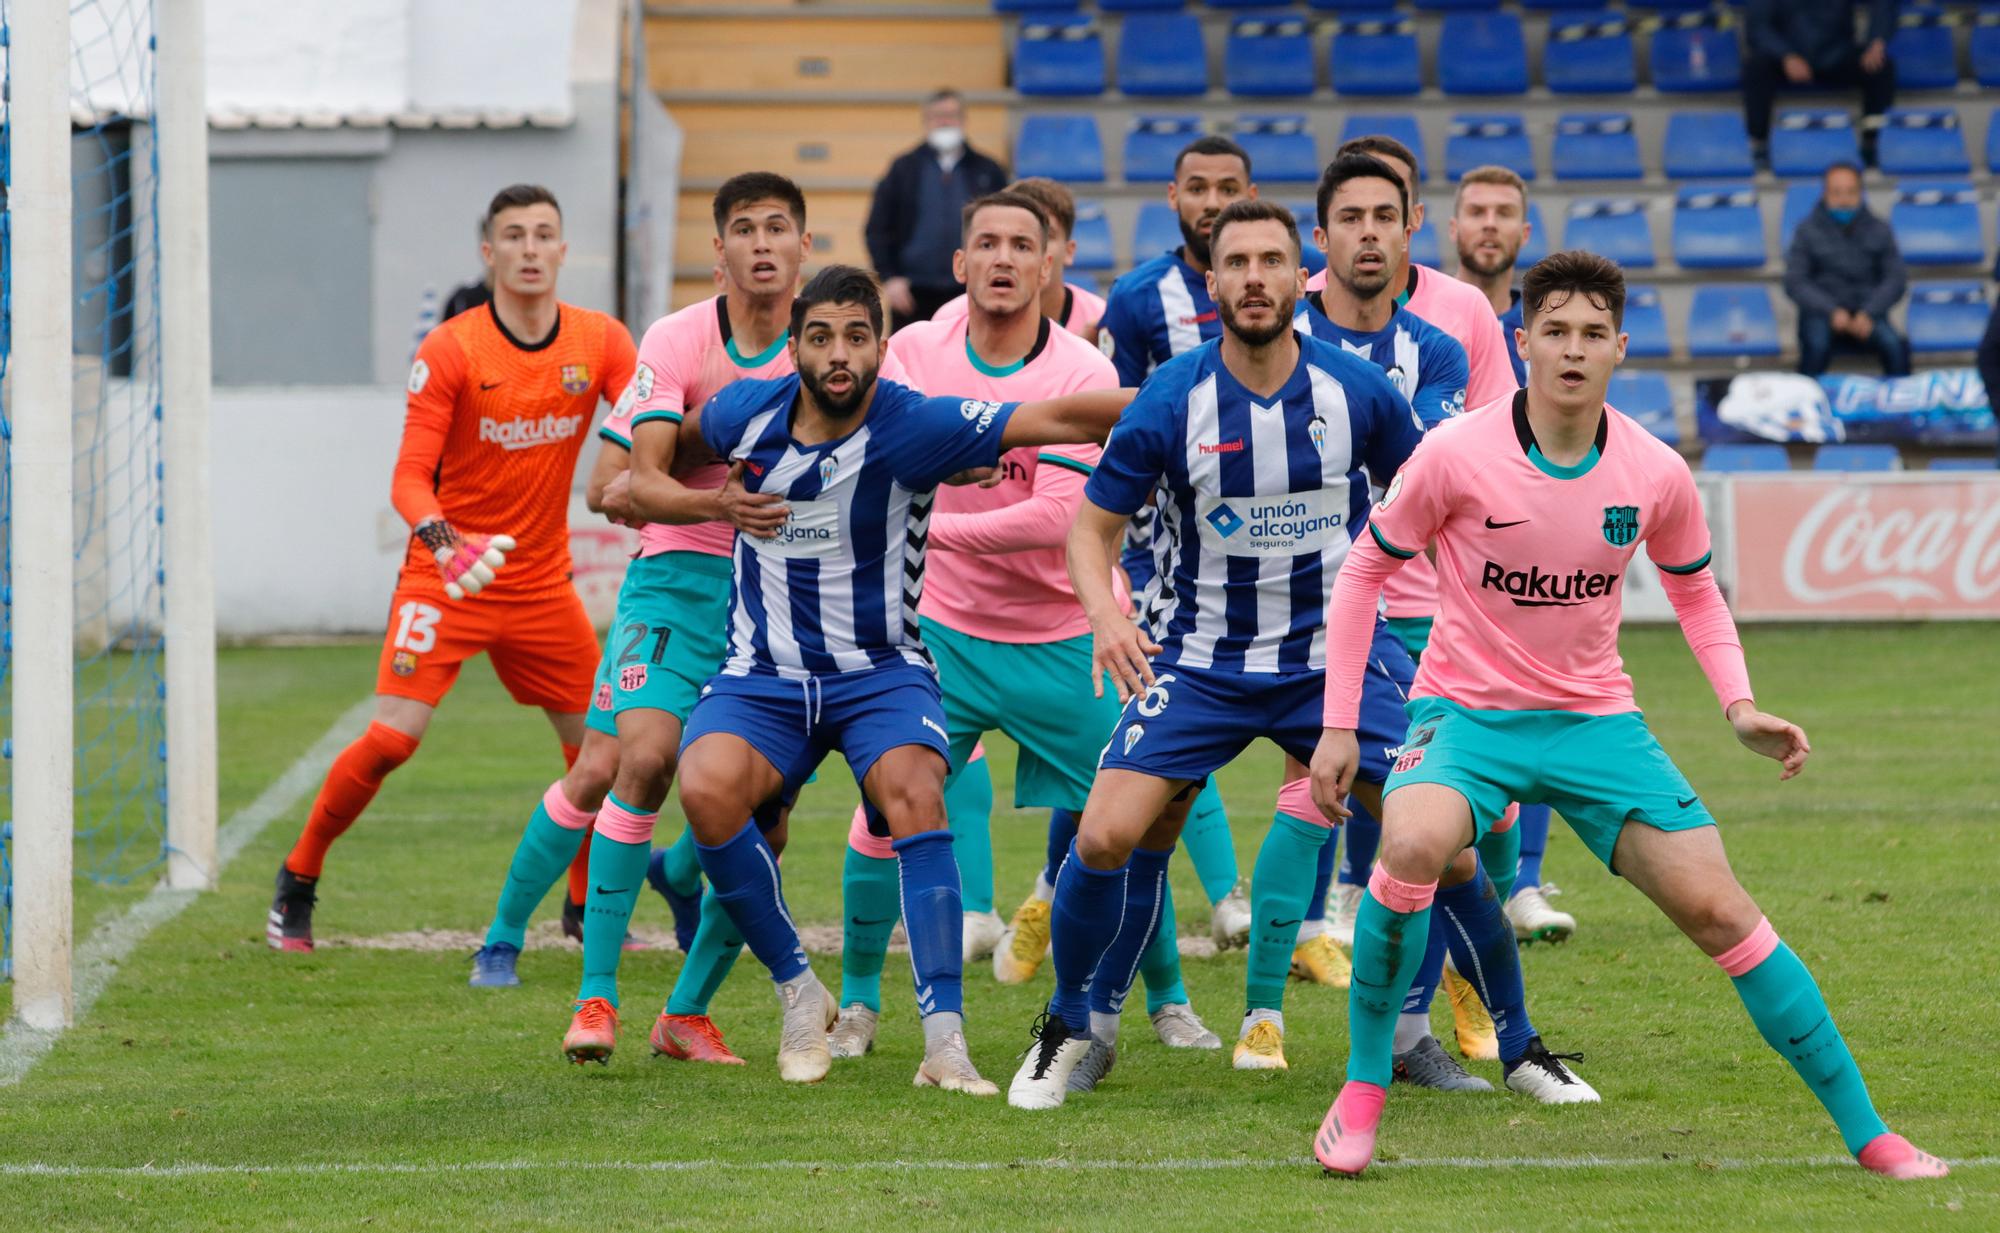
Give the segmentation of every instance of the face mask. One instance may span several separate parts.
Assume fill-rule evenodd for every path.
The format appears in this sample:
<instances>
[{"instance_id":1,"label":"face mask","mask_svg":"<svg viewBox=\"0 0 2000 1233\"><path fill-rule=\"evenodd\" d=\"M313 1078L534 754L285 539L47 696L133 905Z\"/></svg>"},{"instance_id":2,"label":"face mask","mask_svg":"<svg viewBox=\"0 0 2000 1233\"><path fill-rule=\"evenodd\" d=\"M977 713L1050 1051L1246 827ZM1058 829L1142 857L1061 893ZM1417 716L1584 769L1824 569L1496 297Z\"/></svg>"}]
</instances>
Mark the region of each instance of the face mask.
<instances>
[{"instance_id":1,"label":"face mask","mask_svg":"<svg viewBox=\"0 0 2000 1233\"><path fill-rule=\"evenodd\" d=\"M1837 223L1844 226L1851 223L1856 217L1858 212L1856 208L1829 208L1828 213Z\"/></svg>"},{"instance_id":2,"label":"face mask","mask_svg":"<svg viewBox=\"0 0 2000 1233\"><path fill-rule=\"evenodd\" d=\"M949 155L959 150L965 144L962 128L947 126L930 130L927 136L927 142L934 151L942 155Z\"/></svg>"}]
</instances>

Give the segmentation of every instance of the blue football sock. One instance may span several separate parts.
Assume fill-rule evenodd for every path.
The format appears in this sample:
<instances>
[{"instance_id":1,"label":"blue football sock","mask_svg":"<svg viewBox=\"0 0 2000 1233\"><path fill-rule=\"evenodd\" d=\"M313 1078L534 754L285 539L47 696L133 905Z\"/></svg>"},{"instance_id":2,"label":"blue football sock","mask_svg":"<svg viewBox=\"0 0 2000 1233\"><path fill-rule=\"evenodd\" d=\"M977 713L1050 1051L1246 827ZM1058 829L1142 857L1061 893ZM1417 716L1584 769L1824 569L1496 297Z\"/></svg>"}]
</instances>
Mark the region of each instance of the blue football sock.
<instances>
[{"instance_id":1,"label":"blue football sock","mask_svg":"<svg viewBox=\"0 0 2000 1233\"><path fill-rule=\"evenodd\" d=\"M1482 866L1473 881L1439 889L1433 907L1433 934L1443 934L1459 976L1472 984L1493 1020L1502 1061L1520 1059L1534 1033L1526 1008L1518 948L1512 929L1502 913L1497 890Z\"/></svg>"},{"instance_id":2,"label":"blue football sock","mask_svg":"<svg viewBox=\"0 0 2000 1233\"><path fill-rule=\"evenodd\" d=\"M1215 782L1211 779L1196 797L1182 832L1181 843L1186 850L1210 904L1218 902L1233 890L1239 878L1239 869L1226 809Z\"/></svg>"},{"instance_id":3,"label":"blue football sock","mask_svg":"<svg viewBox=\"0 0 2000 1233\"><path fill-rule=\"evenodd\" d=\"M665 1013L679 1015L706 1015L713 997L727 977L745 945L718 896L703 896L699 913L699 923L665 1009Z\"/></svg>"},{"instance_id":4,"label":"blue football sock","mask_svg":"<svg viewBox=\"0 0 2000 1233\"><path fill-rule=\"evenodd\" d=\"M555 822L544 803L538 802L514 853L485 941L487 946L502 943L521 949L530 916L574 859L586 831L566 828Z\"/></svg>"},{"instance_id":5,"label":"blue football sock","mask_svg":"<svg viewBox=\"0 0 2000 1233\"><path fill-rule=\"evenodd\" d=\"M1326 914L1326 902L1336 869L1336 845L1328 834L1329 841L1321 845L1315 856L1316 865L1315 879L1305 906L1303 921L1323 921Z\"/></svg>"},{"instance_id":6,"label":"blue football sock","mask_svg":"<svg viewBox=\"0 0 2000 1233\"><path fill-rule=\"evenodd\" d=\"M1151 940L1142 954L1140 964L1140 975L1146 986L1146 1001L1149 1014L1168 1004L1184 1004L1191 1001L1184 985L1178 947L1178 936L1171 883L1163 883L1158 925Z\"/></svg>"},{"instance_id":7,"label":"blue football sock","mask_svg":"<svg viewBox=\"0 0 2000 1233\"><path fill-rule=\"evenodd\" d=\"M1090 984L1089 1007L1093 1013L1119 1015L1125 999L1137 977L1141 958L1158 932L1159 912L1167 877L1167 868L1172 848L1163 851L1134 849L1128 862L1124 902L1116 928L1104 950Z\"/></svg>"},{"instance_id":8,"label":"blue football sock","mask_svg":"<svg viewBox=\"0 0 2000 1233\"><path fill-rule=\"evenodd\" d=\"M956 837L951 851L958 867L964 911L986 913L994 911L994 861L990 826L994 799L993 786L986 759L982 758L969 762L946 781L943 795L949 830Z\"/></svg>"},{"instance_id":9,"label":"blue football sock","mask_svg":"<svg viewBox=\"0 0 2000 1233\"><path fill-rule=\"evenodd\" d=\"M1424 953L1402 1006L1402 1014L1428 1014L1438 987L1441 982L1447 946L1443 932L1437 923L1437 914L1433 911L1432 924L1427 937Z\"/></svg>"},{"instance_id":10,"label":"blue football sock","mask_svg":"<svg viewBox=\"0 0 2000 1233\"><path fill-rule=\"evenodd\" d=\"M1347 803L1353 814L1339 827L1344 836L1344 854L1338 870L1338 879L1341 884L1364 887L1368 884L1380 839L1381 825L1356 798L1351 796Z\"/></svg>"},{"instance_id":11,"label":"blue football sock","mask_svg":"<svg viewBox=\"0 0 2000 1233\"><path fill-rule=\"evenodd\" d=\"M1780 941L1774 951L1755 967L1731 979L1750 1016L1767 1043L1784 1057L1832 1116L1851 1154L1888 1130L1874 1108L1861 1075L1808 970L1789 947Z\"/></svg>"},{"instance_id":12,"label":"blue football sock","mask_svg":"<svg viewBox=\"0 0 2000 1233\"><path fill-rule=\"evenodd\" d=\"M953 858L953 835L948 830L927 831L894 841L900 880L902 913L909 942L919 1012L923 1017L938 1013L962 1014L963 910L958 868Z\"/></svg>"},{"instance_id":13,"label":"blue football sock","mask_svg":"<svg viewBox=\"0 0 2000 1233\"><path fill-rule=\"evenodd\" d=\"M1542 866L1551 824L1551 809L1546 805L1532 805L1524 803L1520 806L1519 818L1515 829L1520 832L1518 868L1515 882L1517 886L1540 886L1542 879Z\"/></svg>"},{"instance_id":14,"label":"blue football sock","mask_svg":"<svg viewBox=\"0 0 2000 1233\"><path fill-rule=\"evenodd\" d=\"M1051 912L1052 952L1055 986L1048 1010L1062 1019L1073 1034L1080 1036L1089 1032L1089 984L1103 954L1118 928L1123 911L1127 876L1126 866L1101 871L1086 867L1073 846L1059 870Z\"/></svg>"},{"instance_id":15,"label":"blue football sock","mask_svg":"<svg viewBox=\"0 0 2000 1233\"><path fill-rule=\"evenodd\" d=\"M740 832L720 846L696 845L702 869L708 880L711 894L719 898L747 945L780 984L809 971L806 955L784 901L776 858L755 822L747 820Z\"/></svg>"},{"instance_id":16,"label":"blue football sock","mask_svg":"<svg viewBox=\"0 0 2000 1233\"><path fill-rule=\"evenodd\" d=\"M1349 994L1350 1053L1346 1077L1386 1088L1392 1080L1394 1030L1404 1000L1425 952L1431 910L1428 906L1414 913L1397 913L1379 903L1372 890L1364 892L1357 915L1352 979Z\"/></svg>"},{"instance_id":17,"label":"blue football sock","mask_svg":"<svg viewBox=\"0 0 2000 1233\"><path fill-rule=\"evenodd\" d=\"M898 860L867 856L850 846L846 850L842 883L844 916L840 1003L844 1006L858 1003L880 1013L880 979L891 935L901 910Z\"/></svg>"},{"instance_id":18,"label":"blue football sock","mask_svg":"<svg viewBox=\"0 0 2000 1233\"><path fill-rule=\"evenodd\" d=\"M1048 827L1044 877L1050 886L1055 885L1060 869L1069 852L1078 832L1079 822L1077 814L1067 809L1051 809Z\"/></svg>"}]
</instances>

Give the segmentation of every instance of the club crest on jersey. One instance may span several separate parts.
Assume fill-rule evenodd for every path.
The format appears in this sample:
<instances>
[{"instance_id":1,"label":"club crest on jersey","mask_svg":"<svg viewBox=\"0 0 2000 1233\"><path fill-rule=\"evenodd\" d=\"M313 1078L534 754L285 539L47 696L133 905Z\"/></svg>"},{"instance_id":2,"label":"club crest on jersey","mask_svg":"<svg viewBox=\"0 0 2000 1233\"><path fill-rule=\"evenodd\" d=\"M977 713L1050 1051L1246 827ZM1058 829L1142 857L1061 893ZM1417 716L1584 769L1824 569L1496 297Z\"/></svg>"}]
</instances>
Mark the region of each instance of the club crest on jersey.
<instances>
[{"instance_id":1,"label":"club crest on jersey","mask_svg":"<svg viewBox=\"0 0 2000 1233\"><path fill-rule=\"evenodd\" d=\"M1131 725L1126 729L1122 745L1122 752L1128 755L1144 734L1143 725L1135 723Z\"/></svg>"},{"instance_id":2,"label":"club crest on jersey","mask_svg":"<svg viewBox=\"0 0 2000 1233\"><path fill-rule=\"evenodd\" d=\"M830 454L819 463L819 476L822 489L832 485L838 470L838 459Z\"/></svg>"},{"instance_id":3,"label":"club crest on jersey","mask_svg":"<svg viewBox=\"0 0 2000 1233\"><path fill-rule=\"evenodd\" d=\"M391 669L395 675L407 677L413 674L417 665L417 655L404 649L396 652L392 658Z\"/></svg>"},{"instance_id":4,"label":"club crest on jersey","mask_svg":"<svg viewBox=\"0 0 2000 1233\"><path fill-rule=\"evenodd\" d=\"M563 392L572 396L582 395L590 388L590 373L587 365L582 364L562 365L559 374L559 385Z\"/></svg>"},{"instance_id":5,"label":"club crest on jersey","mask_svg":"<svg viewBox=\"0 0 2000 1233\"><path fill-rule=\"evenodd\" d=\"M1601 527L1605 540L1615 547L1624 547L1633 543L1637 536L1639 527L1639 508L1633 505L1604 506L1604 519Z\"/></svg>"},{"instance_id":6,"label":"club crest on jersey","mask_svg":"<svg viewBox=\"0 0 2000 1233\"><path fill-rule=\"evenodd\" d=\"M648 666L642 663L626 665L620 669L619 690L626 692L632 692L644 688L648 675Z\"/></svg>"},{"instance_id":7,"label":"club crest on jersey","mask_svg":"<svg viewBox=\"0 0 2000 1233\"><path fill-rule=\"evenodd\" d=\"M594 702L594 708L599 711L610 711L613 706L613 693L611 685L607 682L600 685L595 695Z\"/></svg>"},{"instance_id":8,"label":"club crest on jersey","mask_svg":"<svg viewBox=\"0 0 2000 1233\"><path fill-rule=\"evenodd\" d=\"M1324 454L1328 429L1326 419L1316 414L1309 421L1307 427L1307 434L1316 452Z\"/></svg>"}]
</instances>

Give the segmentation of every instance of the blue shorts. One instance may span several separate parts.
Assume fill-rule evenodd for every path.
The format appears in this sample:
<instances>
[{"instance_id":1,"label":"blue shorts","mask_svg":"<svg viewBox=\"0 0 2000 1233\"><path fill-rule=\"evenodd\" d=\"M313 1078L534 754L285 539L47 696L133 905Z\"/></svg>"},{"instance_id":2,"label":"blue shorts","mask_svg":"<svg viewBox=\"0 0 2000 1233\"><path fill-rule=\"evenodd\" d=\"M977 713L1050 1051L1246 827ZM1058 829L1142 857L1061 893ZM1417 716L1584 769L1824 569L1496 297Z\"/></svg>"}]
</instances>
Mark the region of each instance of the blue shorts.
<instances>
[{"instance_id":1,"label":"blue shorts","mask_svg":"<svg viewBox=\"0 0 2000 1233\"><path fill-rule=\"evenodd\" d=\"M1165 779L1199 782L1237 757L1253 739L1264 735L1293 758L1309 763L1323 729L1325 673L1313 670L1284 674L1248 673L1155 664L1155 687L1128 701L1099 764L1101 769L1131 770ZM1364 681L1358 739L1361 758L1358 779L1382 784L1408 732L1407 700L1415 668L1401 642L1378 619Z\"/></svg>"},{"instance_id":2,"label":"blue shorts","mask_svg":"<svg viewBox=\"0 0 2000 1233\"><path fill-rule=\"evenodd\" d=\"M714 676L706 685L685 726L682 754L705 734L728 733L742 738L784 775L786 796L794 796L826 756L836 750L842 752L859 786L878 760L891 749L912 744L932 748L949 767L949 745L937 676L931 670L913 665L791 679L764 674Z\"/></svg>"}]
</instances>

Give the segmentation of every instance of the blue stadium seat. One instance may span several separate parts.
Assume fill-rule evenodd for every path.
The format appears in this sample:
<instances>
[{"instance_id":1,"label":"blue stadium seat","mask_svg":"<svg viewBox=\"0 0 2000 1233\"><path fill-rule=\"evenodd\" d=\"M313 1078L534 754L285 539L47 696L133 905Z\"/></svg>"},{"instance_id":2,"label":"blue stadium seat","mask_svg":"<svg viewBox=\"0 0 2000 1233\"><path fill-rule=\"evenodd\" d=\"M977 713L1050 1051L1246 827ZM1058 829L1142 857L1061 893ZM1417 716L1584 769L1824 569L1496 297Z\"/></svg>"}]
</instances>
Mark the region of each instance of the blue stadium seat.
<instances>
[{"instance_id":1,"label":"blue stadium seat","mask_svg":"<svg viewBox=\"0 0 2000 1233\"><path fill-rule=\"evenodd\" d=\"M1889 52L1894 61L1897 86L1900 90L1949 89L1958 83L1955 45L1951 17L1943 9L1926 5L1906 4L1898 16L1897 29L1890 41Z\"/></svg>"},{"instance_id":2,"label":"blue stadium seat","mask_svg":"<svg viewBox=\"0 0 2000 1233\"><path fill-rule=\"evenodd\" d=\"M1812 460L1811 469L1815 471L1854 472L1886 472L1901 470L1901 458L1894 444L1868 443L1826 443L1818 446Z\"/></svg>"},{"instance_id":3,"label":"blue stadium seat","mask_svg":"<svg viewBox=\"0 0 2000 1233\"><path fill-rule=\"evenodd\" d=\"M1884 173L1894 175L1970 175L1971 167L1956 109L1952 107L1896 107L1889 111L1879 138L1878 166Z\"/></svg>"},{"instance_id":4,"label":"blue stadium seat","mask_svg":"<svg viewBox=\"0 0 2000 1233\"><path fill-rule=\"evenodd\" d=\"M1013 71L1015 91L1025 95L1054 96L1089 96L1102 94L1105 84L1105 59L1101 36L1093 19L1083 14L1048 13L1044 11L1022 19L1015 51Z\"/></svg>"},{"instance_id":5,"label":"blue stadium seat","mask_svg":"<svg viewBox=\"0 0 2000 1233\"><path fill-rule=\"evenodd\" d=\"M1991 312L1981 283L1976 281L1918 282L1911 286L1907 316L1907 334L1912 352L1969 351L1978 348Z\"/></svg>"},{"instance_id":6,"label":"blue stadium seat","mask_svg":"<svg viewBox=\"0 0 2000 1233\"><path fill-rule=\"evenodd\" d=\"M1178 11L1184 7L1186 0L1097 0L1097 7L1103 12L1165 12Z\"/></svg>"},{"instance_id":7,"label":"blue stadium seat","mask_svg":"<svg viewBox=\"0 0 2000 1233\"><path fill-rule=\"evenodd\" d=\"M1989 171L2000 173L2000 107L1996 107L1989 118L1986 147L1986 162Z\"/></svg>"},{"instance_id":8,"label":"blue stadium seat","mask_svg":"<svg viewBox=\"0 0 2000 1233\"><path fill-rule=\"evenodd\" d=\"M1527 11L1544 10L1556 10L1554 11L1603 8L1600 0L1521 0L1521 7Z\"/></svg>"},{"instance_id":9,"label":"blue stadium seat","mask_svg":"<svg viewBox=\"0 0 2000 1233\"><path fill-rule=\"evenodd\" d=\"M1339 137L1340 145L1362 136L1380 135L1392 137L1413 152L1418 160L1417 174L1420 181L1427 178L1427 155L1421 130L1414 115L1406 114L1371 114L1349 113L1343 124Z\"/></svg>"},{"instance_id":10,"label":"blue stadium seat","mask_svg":"<svg viewBox=\"0 0 2000 1233\"><path fill-rule=\"evenodd\" d=\"M1324 254L1314 242L1313 231L1317 224L1317 207L1314 201L1290 203L1288 207L1292 212L1299 230L1302 248L1302 264L1312 273L1317 273L1325 269L1326 265Z\"/></svg>"},{"instance_id":11,"label":"blue stadium seat","mask_svg":"<svg viewBox=\"0 0 2000 1233\"><path fill-rule=\"evenodd\" d=\"M1899 186L1889 219L1905 262L1914 265L1980 264L1985 255L1977 193L1964 181L1903 182Z\"/></svg>"},{"instance_id":12,"label":"blue stadium seat","mask_svg":"<svg viewBox=\"0 0 2000 1233\"><path fill-rule=\"evenodd\" d=\"M1623 327L1628 335L1628 358L1667 358L1672 351L1667 325L1657 289L1649 285L1628 285Z\"/></svg>"},{"instance_id":13,"label":"blue stadium seat","mask_svg":"<svg viewBox=\"0 0 2000 1233\"><path fill-rule=\"evenodd\" d=\"M1551 153L1554 174L1557 180L1634 180L1643 178L1644 170L1631 116L1626 113L1566 113L1556 123Z\"/></svg>"},{"instance_id":14,"label":"blue stadium seat","mask_svg":"<svg viewBox=\"0 0 2000 1233\"><path fill-rule=\"evenodd\" d=\"M1500 0L1414 0L1415 7L1419 10L1447 11L1492 10L1500 7Z\"/></svg>"},{"instance_id":15,"label":"blue stadium seat","mask_svg":"<svg viewBox=\"0 0 2000 1233\"><path fill-rule=\"evenodd\" d=\"M1203 0L1207 7L1221 9L1242 9L1253 8L1270 9L1274 7L1270 0Z\"/></svg>"},{"instance_id":16,"label":"blue stadium seat","mask_svg":"<svg viewBox=\"0 0 2000 1233\"><path fill-rule=\"evenodd\" d=\"M1970 59L1975 79L1983 87L2000 87L2000 4L1986 0L1974 16L1974 23L1970 38Z\"/></svg>"},{"instance_id":17,"label":"blue stadium seat","mask_svg":"<svg viewBox=\"0 0 2000 1233\"><path fill-rule=\"evenodd\" d=\"M1163 201L1148 201L1141 204L1138 212L1133 239L1133 252L1134 264L1149 260L1162 253L1179 247L1183 242L1178 217L1172 208Z\"/></svg>"},{"instance_id":18,"label":"blue stadium seat","mask_svg":"<svg viewBox=\"0 0 2000 1233\"><path fill-rule=\"evenodd\" d=\"M1231 26L1225 53L1225 81L1230 94L1245 97L1310 96L1315 87L1314 59L1306 20L1300 15L1278 13L1237 18Z\"/></svg>"},{"instance_id":19,"label":"blue stadium seat","mask_svg":"<svg viewBox=\"0 0 2000 1233\"><path fill-rule=\"evenodd\" d=\"M1077 246L1074 268L1085 270L1112 270L1117 264L1109 221L1101 203L1079 200L1077 204L1075 229L1072 236Z\"/></svg>"},{"instance_id":20,"label":"blue stadium seat","mask_svg":"<svg viewBox=\"0 0 2000 1233\"><path fill-rule=\"evenodd\" d=\"M1696 288L1692 296L1687 329L1689 355L1698 358L1772 357L1780 354L1777 320L1767 287L1761 284L1709 285Z\"/></svg>"},{"instance_id":21,"label":"blue stadium seat","mask_svg":"<svg viewBox=\"0 0 2000 1233\"><path fill-rule=\"evenodd\" d=\"M1972 471L1991 472L1995 470L1995 461L1989 457L1934 457L1929 462L1928 469L1932 471Z\"/></svg>"},{"instance_id":22,"label":"blue stadium seat","mask_svg":"<svg viewBox=\"0 0 2000 1233\"><path fill-rule=\"evenodd\" d=\"M1680 433L1675 412L1673 393L1667 376L1662 372L1626 369L1613 374L1605 400L1613 407L1636 420L1654 436L1669 445L1679 445Z\"/></svg>"},{"instance_id":23,"label":"blue stadium seat","mask_svg":"<svg viewBox=\"0 0 2000 1233\"><path fill-rule=\"evenodd\" d=\"M1678 13L1707 11L1714 8L1713 0L1628 0L1628 7L1635 9L1652 9L1664 16ZM1741 7L1740 0L1729 0L1734 7Z\"/></svg>"},{"instance_id":24,"label":"blue stadium seat","mask_svg":"<svg viewBox=\"0 0 2000 1233\"><path fill-rule=\"evenodd\" d=\"M1627 269L1649 269L1656 264L1654 244L1645 202L1640 199L1580 199L1571 203L1563 241L1564 248L1587 250L1615 261Z\"/></svg>"},{"instance_id":25,"label":"blue stadium seat","mask_svg":"<svg viewBox=\"0 0 2000 1233\"><path fill-rule=\"evenodd\" d=\"M1797 108L1783 110L1776 116L1772 129L1769 149L1771 170L1780 177L1819 176L1831 164L1844 161L1859 165L1860 153L1852 115L1845 109Z\"/></svg>"},{"instance_id":26,"label":"blue stadium seat","mask_svg":"<svg viewBox=\"0 0 2000 1233\"><path fill-rule=\"evenodd\" d=\"M1784 446L1773 443L1724 443L1708 446L1701 461L1701 469L1705 471L1737 473L1750 472L1784 472L1790 470L1789 458Z\"/></svg>"},{"instance_id":27,"label":"blue stadium seat","mask_svg":"<svg viewBox=\"0 0 2000 1233\"><path fill-rule=\"evenodd\" d=\"M1752 176L1755 170L1741 110L1715 111L1673 112L1668 119L1662 149L1662 163L1665 176L1673 180Z\"/></svg>"},{"instance_id":28,"label":"blue stadium seat","mask_svg":"<svg viewBox=\"0 0 2000 1233\"><path fill-rule=\"evenodd\" d=\"M1606 10L1560 12L1551 16L1543 63L1543 81L1552 92L1620 94L1633 92L1636 82L1634 50L1629 24L1622 13Z\"/></svg>"},{"instance_id":29,"label":"blue stadium seat","mask_svg":"<svg viewBox=\"0 0 2000 1233\"><path fill-rule=\"evenodd\" d=\"M1125 137L1123 149L1123 178L1129 182L1170 182L1173 178L1173 165L1179 151L1203 133L1199 118L1192 115L1142 115L1135 118Z\"/></svg>"},{"instance_id":30,"label":"blue stadium seat","mask_svg":"<svg viewBox=\"0 0 2000 1233\"><path fill-rule=\"evenodd\" d=\"M1419 94L1422 88L1418 45L1413 24L1405 15L1392 12L1347 15L1337 22L1331 44L1329 72L1336 94L1352 96L1387 96Z\"/></svg>"},{"instance_id":31,"label":"blue stadium seat","mask_svg":"<svg viewBox=\"0 0 2000 1233\"><path fill-rule=\"evenodd\" d=\"M1278 115L1242 115L1234 123L1232 135L1250 157L1256 180L1260 183L1296 181L1317 182L1322 167L1306 117L1298 114Z\"/></svg>"},{"instance_id":32,"label":"blue stadium seat","mask_svg":"<svg viewBox=\"0 0 2000 1233\"><path fill-rule=\"evenodd\" d=\"M1528 180L1535 179L1533 150L1522 117L1515 113L1461 113L1453 117L1446 145L1446 176L1454 182L1473 167L1494 163L1511 168Z\"/></svg>"},{"instance_id":33,"label":"blue stadium seat","mask_svg":"<svg viewBox=\"0 0 2000 1233\"><path fill-rule=\"evenodd\" d=\"M1064 12L1074 12L1081 8L1081 0L992 0L992 7L995 12L1008 13L1026 13L1049 14Z\"/></svg>"},{"instance_id":34,"label":"blue stadium seat","mask_svg":"<svg viewBox=\"0 0 2000 1233\"><path fill-rule=\"evenodd\" d=\"M1551 250L1549 237L1538 202L1530 201L1527 206L1527 221L1530 228L1528 236L1517 256L1517 270L1524 271L1548 255Z\"/></svg>"},{"instance_id":35,"label":"blue stadium seat","mask_svg":"<svg viewBox=\"0 0 2000 1233\"><path fill-rule=\"evenodd\" d=\"M1529 84L1525 37L1518 15L1504 12L1452 13L1444 18L1439 38L1438 84L1447 95L1516 95L1526 93Z\"/></svg>"},{"instance_id":36,"label":"blue stadium seat","mask_svg":"<svg viewBox=\"0 0 2000 1233\"><path fill-rule=\"evenodd\" d=\"M1030 115L1023 118L1015 149L1015 173L1021 177L1042 176L1066 182L1099 182L1105 178L1104 153L1095 117L1087 114L1061 114L1057 115Z\"/></svg>"},{"instance_id":37,"label":"blue stadium seat","mask_svg":"<svg viewBox=\"0 0 2000 1233\"><path fill-rule=\"evenodd\" d=\"M1206 51L1199 19L1186 13L1141 13L1125 18L1120 29L1116 76L1119 90L1133 96L1199 96L1208 89Z\"/></svg>"},{"instance_id":38,"label":"blue stadium seat","mask_svg":"<svg viewBox=\"0 0 2000 1233\"><path fill-rule=\"evenodd\" d=\"M1781 213L1780 246L1782 250L1789 250L1793 233L1800 222L1810 215L1822 196L1822 184L1817 180L1792 183L1787 186Z\"/></svg>"},{"instance_id":39,"label":"blue stadium seat","mask_svg":"<svg viewBox=\"0 0 2000 1233\"><path fill-rule=\"evenodd\" d=\"M1656 89L1664 93L1687 93L1733 91L1740 87L1741 55L1736 28L1722 26L1719 12L1705 9L1662 16L1660 26L1651 36L1649 53L1650 75Z\"/></svg>"},{"instance_id":40,"label":"blue stadium seat","mask_svg":"<svg viewBox=\"0 0 2000 1233\"><path fill-rule=\"evenodd\" d=\"M1394 10L1398 6L1399 0L1307 0L1307 8L1315 10L1342 13L1377 13Z\"/></svg>"},{"instance_id":41,"label":"blue stadium seat","mask_svg":"<svg viewBox=\"0 0 2000 1233\"><path fill-rule=\"evenodd\" d=\"M1676 263L1685 269L1752 268L1764 265L1767 259L1763 225L1756 189L1748 184L1688 186L1677 191L1673 227L1673 249Z\"/></svg>"},{"instance_id":42,"label":"blue stadium seat","mask_svg":"<svg viewBox=\"0 0 2000 1233\"><path fill-rule=\"evenodd\" d=\"M1442 257L1437 228L1427 216L1424 223L1411 237L1408 254L1410 261L1436 269L1442 268Z\"/></svg>"}]
</instances>

